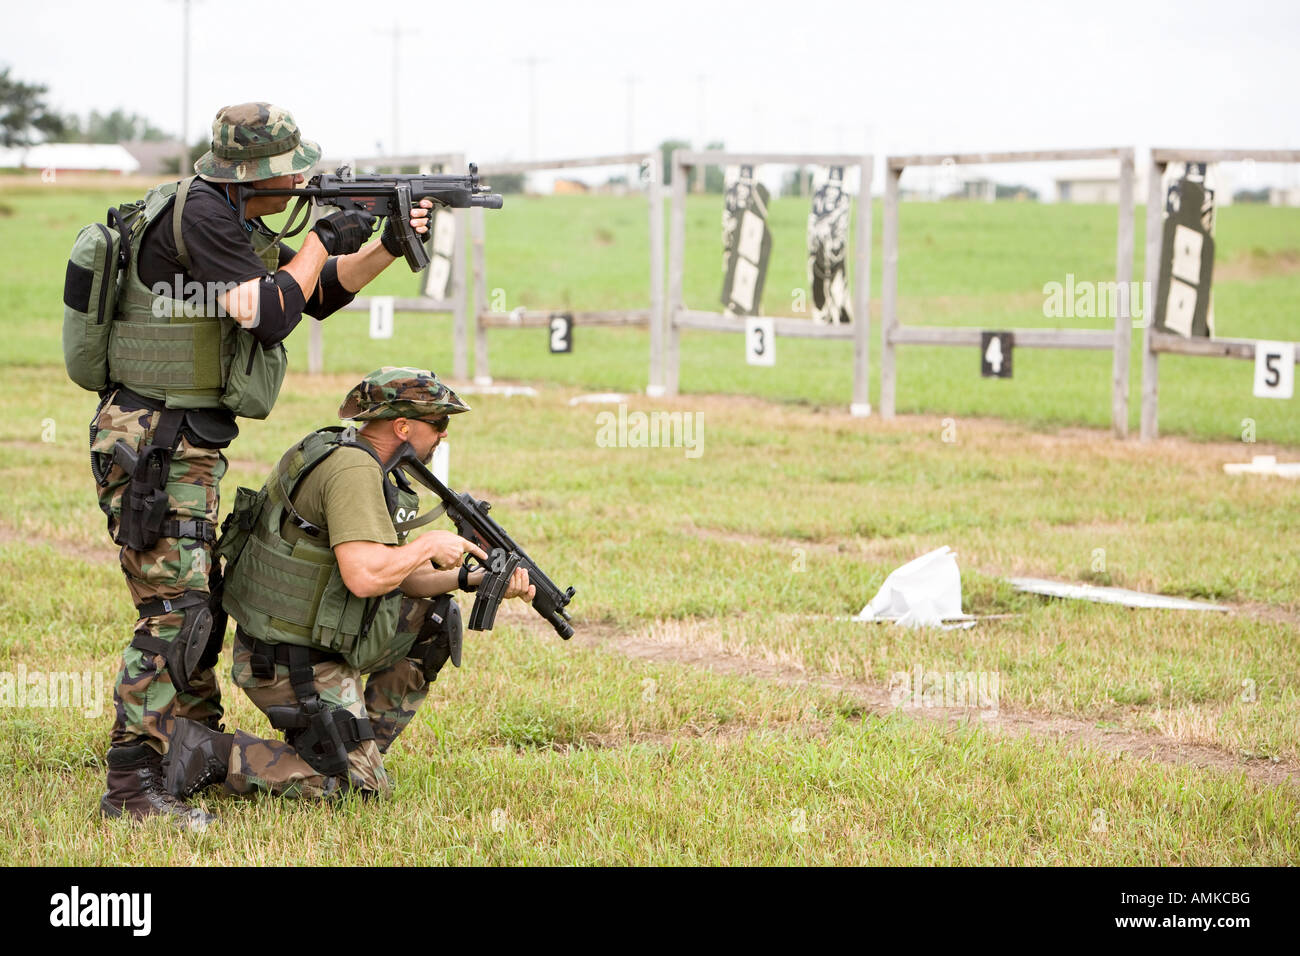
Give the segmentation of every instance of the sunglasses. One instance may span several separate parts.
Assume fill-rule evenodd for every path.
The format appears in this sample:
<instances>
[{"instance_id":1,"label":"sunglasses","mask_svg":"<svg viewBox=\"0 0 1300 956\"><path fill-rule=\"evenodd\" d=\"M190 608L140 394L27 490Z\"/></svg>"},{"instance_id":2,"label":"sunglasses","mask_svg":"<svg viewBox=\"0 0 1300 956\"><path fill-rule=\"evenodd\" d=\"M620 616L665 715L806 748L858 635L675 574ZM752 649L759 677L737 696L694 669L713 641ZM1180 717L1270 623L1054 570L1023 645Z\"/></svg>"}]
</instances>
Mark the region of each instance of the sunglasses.
<instances>
[{"instance_id":1,"label":"sunglasses","mask_svg":"<svg viewBox=\"0 0 1300 956\"><path fill-rule=\"evenodd\" d=\"M426 419L422 420L440 432L446 431L449 425L450 415L445 415L439 418L430 420Z\"/></svg>"}]
</instances>

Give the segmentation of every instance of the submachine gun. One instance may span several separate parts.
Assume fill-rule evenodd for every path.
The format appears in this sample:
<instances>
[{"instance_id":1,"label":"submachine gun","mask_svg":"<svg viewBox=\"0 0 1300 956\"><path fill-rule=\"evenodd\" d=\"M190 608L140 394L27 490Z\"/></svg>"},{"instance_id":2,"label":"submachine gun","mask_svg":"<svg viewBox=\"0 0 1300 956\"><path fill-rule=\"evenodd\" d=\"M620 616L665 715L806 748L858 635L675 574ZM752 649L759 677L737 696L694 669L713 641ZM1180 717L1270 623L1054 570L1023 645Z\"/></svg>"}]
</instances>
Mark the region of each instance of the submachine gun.
<instances>
[{"instance_id":1,"label":"submachine gun","mask_svg":"<svg viewBox=\"0 0 1300 956\"><path fill-rule=\"evenodd\" d=\"M392 220L402 251L411 270L419 273L429 264L429 257L421 237L410 225L410 210L426 198L441 206L453 208L480 207L490 209L502 209L503 196L489 192L489 186L479 184L477 165L470 162L468 175L424 174L355 174L349 165L341 165L334 174L316 174L301 188L255 189L243 185L239 190L238 215L243 218L246 199L251 195L298 197L299 201L286 223L283 235L287 238L295 235L307 225L307 218L290 231L290 226L309 201L318 205L332 206L342 210L360 210L380 218L386 217Z\"/></svg>"}]
</instances>

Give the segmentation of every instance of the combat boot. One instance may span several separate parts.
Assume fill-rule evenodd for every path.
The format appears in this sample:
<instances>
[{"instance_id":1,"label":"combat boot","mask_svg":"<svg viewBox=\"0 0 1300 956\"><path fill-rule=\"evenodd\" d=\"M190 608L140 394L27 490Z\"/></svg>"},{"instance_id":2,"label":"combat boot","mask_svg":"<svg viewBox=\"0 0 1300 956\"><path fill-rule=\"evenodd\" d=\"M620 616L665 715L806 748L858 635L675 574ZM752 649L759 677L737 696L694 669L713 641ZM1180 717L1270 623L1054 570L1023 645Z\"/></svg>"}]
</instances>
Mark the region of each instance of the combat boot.
<instances>
[{"instance_id":1,"label":"combat boot","mask_svg":"<svg viewBox=\"0 0 1300 956\"><path fill-rule=\"evenodd\" d=\"M172 796L183 799L211 784L224 782L227 775L234 734L220 733L204 724L185 718L177 718L169 742L168 754L163 763L166 790Z\"/></svg>"},{"instance_id":2,"label":"combat boot","mask_svg":"<svg viewBox=\"0 0 1300 956\"><path fill-rule=\"evenodd\" d=\"M108 753L107 791L100 801L101 814L110 818L129 816L136 819L157 815L169 816L176 825L193 830L202 830L215 821L215 817L174 797L165 789L162 768L162 757L149 745L141 743L136 745L111 747Z\"/></svg>"}]
</instances>

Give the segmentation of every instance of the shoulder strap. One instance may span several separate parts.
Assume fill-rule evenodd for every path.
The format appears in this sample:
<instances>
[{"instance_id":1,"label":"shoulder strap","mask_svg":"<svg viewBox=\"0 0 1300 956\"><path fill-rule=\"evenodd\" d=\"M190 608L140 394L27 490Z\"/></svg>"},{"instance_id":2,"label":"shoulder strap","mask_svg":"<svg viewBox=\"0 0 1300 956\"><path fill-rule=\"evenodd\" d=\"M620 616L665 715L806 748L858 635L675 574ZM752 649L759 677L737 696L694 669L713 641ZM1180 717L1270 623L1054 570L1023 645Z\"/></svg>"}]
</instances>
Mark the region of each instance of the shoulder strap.
<instances>
[{"instance_id":1,"label":"shoulder strap","mask_svg":"<svg viewBox=\"0 0 1300 956\"><path fill-rule=\"evenodd\" d=\"M177 253L177 259L187 274L190 270L190 263L187 250L182 231L182 223L183 211L188 192L196 177L192 176L179 181L175 197L172 221L173 235Z\"/></svg>"}]
</instances>

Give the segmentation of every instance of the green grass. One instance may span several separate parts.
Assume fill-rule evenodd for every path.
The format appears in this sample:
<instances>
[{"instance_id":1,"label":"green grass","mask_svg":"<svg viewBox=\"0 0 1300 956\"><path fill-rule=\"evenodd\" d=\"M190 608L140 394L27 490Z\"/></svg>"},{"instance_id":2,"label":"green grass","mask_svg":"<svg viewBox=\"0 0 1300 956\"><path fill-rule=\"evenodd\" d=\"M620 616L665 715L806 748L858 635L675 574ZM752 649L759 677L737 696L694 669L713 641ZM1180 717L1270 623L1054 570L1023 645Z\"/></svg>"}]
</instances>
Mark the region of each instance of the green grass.
<instances>
[{"instance_id":1,"label":"green grass","mask_svg":"<svg viewBox=\"0 0 1300 956\"><path fill-rule=\"evenodd\" d=\"M998 328L1051 327L1108 328L1108 319L1045 319L1043 286L1073 273L1078 281L1111 281L1115 273L1116 209L1106 206L950 202L904 204L900 214L899 315L905 324ZM641 197L510 197L504 210L487 215L487 285L494 306L552 309L647 308L649 303L646 203ZM1109 425L1111 359L1109 353L1020 349L1012 381L980 379L976 350L910 346L898 350L898 412L1005 417L1041 427ZM77 228L127 196L108 190L25 187L0 190L0 237L10 252L0 270L0 313L8 322L4 364L42 365L58 362L62 264ZM1300 210L1236 204L1219 210L1215 298L1217 332L1226 337L1300 340L1295 304L1300 297ZM784 339L777 344L778 365L771 369L747 367L738 335L688 332L681 339L681 390L746 394L787 402L842 408L852 391L852 344ZM1252 397L1252 363L1167 356L1161 359L1161 431L1203 438L1239 438L1249 418L1259 440L1300 445L1300 419L1291 403ZM577 328L573 355L551 355L542 330L494 330L489 334L492 373L497 378L641 392L648 379L649 338L645 330ZM325 337L327 370L359 372L378 366L400 351L438 370L451 367L450 318L402 315L392 341L370 341L365 316L344 313L329 320ZM765 312L791 315L796 294L805 288L805 201L778 198L769 213L775 244L764 294ZM718 197L688 198L685 299L689 307L715 309L721 282ZM880 206L873 208L871 402L879 404ZM411 296L417 281L399 266L379 278L368 291ZM1136 429L1140 404L1141 336L1134 331L1130 386L1130 427ZM306 327L289 338L296 368L306 367ZM1142 277L1144 212L1138 207L1134 276Z\"/></svg>"},{"instance_id":2,"label":"green grass","mask_svg":"<svg viewBox=\"0 0 1300 956\"><path fill-rule=\"evenodd\" d=\"M702 415L702 451L598 447L596 407L567 405L576 390L644 385L645 334L579 328L574 356L549 356L541 332L492 332L494 373L552 384L533 397L478 396L452 431L452 485L495 502L495 515L561 585L575 585L576 637L567 643L507 612L491 634L468 634L463 669L446 671L387 760L397 791L388 802L334 806L203 797L221 824L202 836L151 830L148 839L92 815L103 783L109 715L70 708L6 707L0 715L0 858L8 864L813 863L1160 865L1293 864L1300 861L1300 788L1266 782L1254 767L1300 764L1300 552L1291 546L1300 499L1296 483L1224 476L1221 463L1300 441L1295 418L1231 401L1250 387L1214 382L1248 363L1186 363L1203 404L1185 404L1191 442L1169 441L1151 449L1060 426L1106 420L1105 373L1069 375L1063 353L1020 353L1013 382L979 382L973 356L952 350L903 350L904 362L933 362L934 387L923 392L904 363L900 400L915 386L919 413L891 423L847 417L848 350L782 340L777 377L736 362L734 336L686 336L682 383L702 391L746 391L778 402L687 394L667 407ZM110 686L133 616L90 483L84 443L95 398L67 382L58 359L58 290L71 229L108 202L104 194L30 191L1 194L0 234L13 253L0 284L0 314L8 324L0 432L0 673L87 671ZM1025 270L1106 271L1114 210L917 204L904 207L904 303L920 319L959 323L1017 301L1013 325L1032 321ZM489 286L529 291L508 304L637 307L640 269L619 260L636 236L643 206L632 200L512 200L519 231L493 217ZM238 484L257 485L288 444L330 417L362 370L399 360L450 366L449 320L400 317L394 342L370 342L358 316L338 316L327 326L326 376L291 375L269 421L244 423L230 456L223 511ZM1108 755L1069 735L1053 741L871 712L863 695L911 669L998 673L1003 713L1211 748L1232 770ZM898 564L945 543L957 550L967 612L1003 615L967 631L908 630L847 622ZM1004 578L1017 573L1112 584L1242 605L1234 615L1187 614L1051 601L1011 591ZM1280 210L1224 209L1220 248L1249 269L1275 269L1291 238ZM1229 278L1219 290L1220 331L1287 338L1288 276L1240 279L1239 295L1260 297L1252 331L1228 326ZM229 725L269 734L265 719L226 680ZM1010 244L1017 253L966 262L961 236ZM800 207L776 203L778 240L799 244ZM1065 214L1077 227L1051 245L1021 236ZM687 277L691 304L705 304L716 278L702 264ZM714 210L692 206L692 242L713 243ZM770 296L801 281L799 263L774 266ZM1232 424L1254 411L1261 444L1243 449ZM409 275L385 275L380 291L411 292ZM550 221L552 242L529 241L525 230ZM1166 384L1164 429L1181 407ZM301 330L293 336L294 368L305 367ZM632 410L662 407L632 396Z\"/></svg>"}]
</instances>

